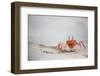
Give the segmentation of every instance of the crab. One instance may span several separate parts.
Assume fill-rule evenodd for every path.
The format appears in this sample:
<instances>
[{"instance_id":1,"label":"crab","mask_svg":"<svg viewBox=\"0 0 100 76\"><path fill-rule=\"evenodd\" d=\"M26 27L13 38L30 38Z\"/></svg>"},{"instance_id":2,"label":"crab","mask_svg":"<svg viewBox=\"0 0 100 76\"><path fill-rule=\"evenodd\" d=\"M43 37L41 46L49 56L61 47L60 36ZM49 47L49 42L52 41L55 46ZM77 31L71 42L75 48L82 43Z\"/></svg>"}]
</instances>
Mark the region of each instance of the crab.
<instances>
[{"instance_id":1,"label":"crab","mask_svg":"<svg viewBox=\"0 0 100 76\"><path fill-rule=\"evenodd\" d=\"M57 45L57 49L61 51L61 52L68 51L72 51L79 50L83 48L86 48L86 46L84 42L82 41L78 41L73 38L73 35L71 40L69 36L68 38L69 39L64 42L62 42Z\"/></svg>"}]
</instances>

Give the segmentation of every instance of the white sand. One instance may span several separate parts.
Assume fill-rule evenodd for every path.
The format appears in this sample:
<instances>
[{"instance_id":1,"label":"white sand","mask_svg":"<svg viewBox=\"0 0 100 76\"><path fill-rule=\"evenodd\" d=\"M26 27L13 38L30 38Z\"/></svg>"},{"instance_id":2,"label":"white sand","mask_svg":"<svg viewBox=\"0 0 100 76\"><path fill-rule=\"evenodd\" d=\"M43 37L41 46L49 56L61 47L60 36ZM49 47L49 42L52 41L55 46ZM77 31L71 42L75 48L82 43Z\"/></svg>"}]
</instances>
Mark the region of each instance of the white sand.
<instances>
[{"instance_id":1,"label":"white sand","mask_svg":"<svg viewBox=\"0 0 100 76\"><path fill-rule=\"evenodd\" d=\"M76 59L83 58L87 58L88 56L88 52L87 48L83 49L79 51L73 52L67 52L59 53L59 51L57 49L45 47L37 45L31 44L29 44L29 47L28 51L29 49L28 54L28 59L31 60L52 60L65 59L74 59L78 58Z\"/></svg>"}]
</instances>

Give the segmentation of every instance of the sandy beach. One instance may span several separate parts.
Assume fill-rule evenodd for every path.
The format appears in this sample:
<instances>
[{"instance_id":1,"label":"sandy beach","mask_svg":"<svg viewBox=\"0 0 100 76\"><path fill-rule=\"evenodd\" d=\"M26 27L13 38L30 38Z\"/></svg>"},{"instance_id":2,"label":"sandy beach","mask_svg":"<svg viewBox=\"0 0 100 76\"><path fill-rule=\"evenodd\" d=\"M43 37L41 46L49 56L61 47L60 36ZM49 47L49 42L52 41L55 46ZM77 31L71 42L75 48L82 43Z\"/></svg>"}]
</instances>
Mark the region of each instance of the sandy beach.
<instances>
[{"instance_id":1,"label":"sandy beach","mask_svg":"<svg viewBox=\"0 0 100 76\"><path fill-rule=\"evenodd\" d=\"M28 49L29 47L28 51L29 49L28 54L28 60L58 60L62 59L60 60L65 59L75 59L88 58L88 53L87 48L81 49L80 51L70 52L59 52L59 50L58 50L53 47L47 47L42 45L30 44L29 43Z\"/></svg>"}]
</instances>

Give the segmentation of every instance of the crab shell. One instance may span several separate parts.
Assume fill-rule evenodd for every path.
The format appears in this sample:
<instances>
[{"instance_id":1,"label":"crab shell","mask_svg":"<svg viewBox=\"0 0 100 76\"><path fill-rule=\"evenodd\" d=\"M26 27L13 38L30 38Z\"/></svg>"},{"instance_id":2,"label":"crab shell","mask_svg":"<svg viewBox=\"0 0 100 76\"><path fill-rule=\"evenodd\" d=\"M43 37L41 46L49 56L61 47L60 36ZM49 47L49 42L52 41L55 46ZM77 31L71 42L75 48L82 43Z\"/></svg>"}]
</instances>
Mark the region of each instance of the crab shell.
<instances>
[{"instance_id":1,"label":"crab shell","mask_svg":"<svg viewBox=\"0 0 100 76\"><path fill-rule=\"evenodd\" d=\"M75 40L67 40L66 43L67 44L69 48L73 48L77 45L77 41Z\"/></svg>"}]
</instances>

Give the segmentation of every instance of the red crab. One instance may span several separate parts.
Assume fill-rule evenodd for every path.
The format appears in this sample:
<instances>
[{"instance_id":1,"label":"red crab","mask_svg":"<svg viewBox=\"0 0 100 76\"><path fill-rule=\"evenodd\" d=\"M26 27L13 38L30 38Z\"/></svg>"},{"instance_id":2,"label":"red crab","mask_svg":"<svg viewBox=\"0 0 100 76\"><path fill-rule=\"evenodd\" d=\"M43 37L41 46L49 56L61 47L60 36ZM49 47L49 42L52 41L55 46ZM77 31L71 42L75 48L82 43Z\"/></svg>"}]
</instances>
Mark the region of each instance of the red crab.
<instances>
[{"instance_id":1,"label":"red crab","mask_svg":"<svg viewBox=\"0 0 100 76\"><path fill-rule=\"evenodd\" d=\"M73 40L70 40L70 36L66 42L66 44L67 44L69 48L73 48L78 44L76 40L75 41L72 36L72 39Z\"/></svg>"},{"instance_id":2,"label":"red crab","mask_svg":"<svg viewBox=\"0 0 100 76\"><path fill-rule=\"evenodd\" d=\"M73 36L71 40L70 41L70 36L66 42L66 44L67 44L69 48L74 48L76 46L80 46L81 49L82 47L85 48L86 48L86 47L82 41L79 41L79 42L75 40L74 40Z\"/></svg>"},{"instance_id":3,"label":"red crab","mask_svg":"<svg viewBox=\"0 0 100 76\"><path fill-rule=\"evenodd\" d=\"M73 36L71 40L69 36L68 39L66 42L60 43L57 45L57 49L59 49L63 51L64 51L64 50L69 48L70 49L75 48L73 47L78 46L79 48L83 48L81 47L86 48L85 44L81 41L74 40ZM77 47L77 49L78 49L78 48Z\"/></svg>"}]
</instances>

